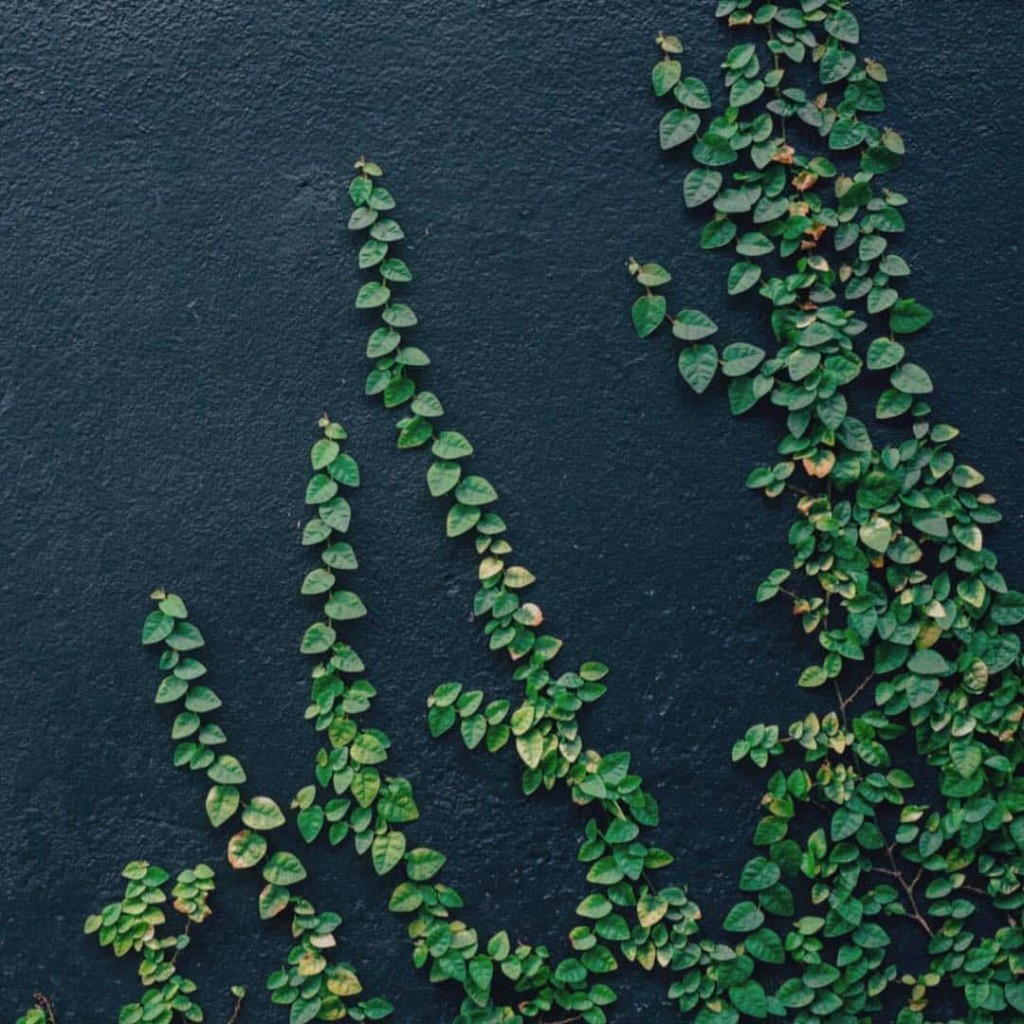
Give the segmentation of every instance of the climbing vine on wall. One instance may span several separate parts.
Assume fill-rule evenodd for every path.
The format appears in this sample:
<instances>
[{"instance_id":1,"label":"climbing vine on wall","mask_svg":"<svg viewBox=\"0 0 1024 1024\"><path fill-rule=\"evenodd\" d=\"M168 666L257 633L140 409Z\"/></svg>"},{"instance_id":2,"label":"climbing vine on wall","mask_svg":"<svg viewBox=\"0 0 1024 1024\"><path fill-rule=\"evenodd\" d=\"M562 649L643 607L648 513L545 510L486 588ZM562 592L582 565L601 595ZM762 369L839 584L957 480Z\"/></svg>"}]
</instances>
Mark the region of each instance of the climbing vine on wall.
<instances>
[{"instance_id":1,"label":"climbing vine on wall","mask_svg":"<svg viewBox=\"0 0 1024 1024\"><path fill-rule=\"evenodd\" d=\"M417 381L429 355L411 340L418 317L400 295L413 273L401 257L402 231L379 165L360 158L348 191L362 279L354 304L372 318L365 392L397 412L397 447L421 453L429 492L443 504L444 531L475 557L474 619L521 689L515 702L445 681L428 697L425 727L437 738L456 731L466 748L519 759L524 794L552 789L590 812L580 843L579 921L557 947L478 932L460 894L444 881L445 852L415 844L420 799L409 780L388 770L393 744L373 714L375 688L344 630L368 611L351 582L359 564L347 534L360 475L340 424L325 416L311 451L303 542L312 557L300 591L317 611L299 646L311 663L307 719L319 739L306 786L282 802L255 790L215 717L222 703L196 653L206 644L180 596L158 590L142 639L161 654L156 701L171 708L172 762L205 778L205 807L212 826L226 829L229 865L256 878L258 917L287 919L293 944L266 987L289 1021L386 1019L392 1004L363 992L357 953L339 954L340 914L313 907L303 855L276 840L290 815L304 844L349 845L392 885L389 907L407 930L415 966L461 993L456 1024L628 1020L612 981L626 965L659 974L683 1019L716 1024L771 1018L798 1024L876 1022L994 1024L1024 1015L1024 936L1020 923L1024 850L1019 623L1024 619L1024 594L1009 589L984 541L984 528L1000 518L977 470L956 459L956 428L933 419L928 372L909 357L933 314L906 291L910 265L894 251L907 199L878 181L901 164L902 139L871 121L884 107L885 67L858 56L859 22L843 0L801 0L795 7L722 0L717 13L742 36L723 61L728 105L715 117L711 90L684 67L680 39L660 34L652 90L668 106L657 131L663 150L688 149L693 165L682 181L686 207L710 210L700 247L736 253L725 272L727 295L760 296L770 312L771 336L717 346L717 324L699 309L668 313L669 271L656 262L629 261L640 292L631 313L638 337L673 336L679 372L695 393L710 391L722 377L733 414L763 407L782 428L777 462L752 470L747 486L794 505L790 564L770 570L755 598L786 601L808 640L808 663L796 680L813 704L792 724L757 723L737 740L732 753L769 773L751 854L738 879L739 900L709 928L679 877L661 882L673 858L652 840L659 809L624 751L599 752L586 742L582 711L604 695L609 668L593 660L567 667L561 640L544 631L544 611L526 596L535 576L516 556L494 487L474 464L472 442L446 423L442 400ZM138 954L146 996L121 1010L121 1024L203 1018L175 964L188 933L158 937L167 873L138 861L126 868L126 896L85 923L119 955ZM213 873L202 865L178 876L174 907L196 924L206 918ZM53 1010L44 999L20 1024L53 1024Z\"/></svg>"}]
</instances>

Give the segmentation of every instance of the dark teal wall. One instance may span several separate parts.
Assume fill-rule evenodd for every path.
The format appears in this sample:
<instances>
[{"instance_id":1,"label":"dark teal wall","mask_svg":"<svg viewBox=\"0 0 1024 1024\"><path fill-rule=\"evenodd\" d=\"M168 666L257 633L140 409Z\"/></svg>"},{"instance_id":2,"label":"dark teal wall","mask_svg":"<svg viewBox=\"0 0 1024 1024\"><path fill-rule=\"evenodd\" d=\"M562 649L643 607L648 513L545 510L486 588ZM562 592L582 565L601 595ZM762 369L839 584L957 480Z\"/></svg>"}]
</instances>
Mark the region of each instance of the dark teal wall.
<instances>
[{"instance_id":1,"label":"dark teal wall","mask_svg":"<svg viewBox=\"0 0 1024 1024\"><path fill-rule=\"evenodd\" d=\"M200 781L171 770L167 723L151 704L156 668L137 642L148 590L162 583L184 594L207 635L230 735L258 788L284 800L306 781L315 740L302 719L306 685L296 642L312 612L295 594L308 562L297 542L308 446L325 408L348 425L365 477L353 537L364 566L358 586L372 612L356 633L396 747L394 767L414 779L424 814L416 841L443 847L475 923L560 947L584 880L573 860L583 818L559 798L521 799L513 757L487 759L427 738L425 696L447 678L511 693L512 685L467 621L473 587L467 554L442 538L441 509L426 496L420 460L393 451L390 421L362 397L364 318L351 308L358 277L341 216L348 166L363 151L384 163L397 196L416 282L407 290L435 364L429 378L499 490L521 557L540 577L534 594L573 656L609 662L611 692L586 721L589 741L603 750L629 748L664 808L660 838L712 921L729 901L756 814L759 779L730 767L729 746L751 721L787 719L814 699L792 686L802 651L785 613L753 606L754 583L784 557L785 516L742 488L748 468L771 455L774 433L766 419L731 420L716 389L699 400L683 392L666 345L635 341L628 326L628 255L663 259L683 285L680 299L709 310L731 340L763 338L761 317L723 299L724 259L696 250L697 223L681 207L681 166L658 152L647 80L658 28L684 35L690 67L711 78L727 44L710 2L460 3L21 2L0 5L0 334L3 530L0 1017L9 1021L37 986L57 999L61 1024L109 1020L136 991L133 974L80 935L84 914L117 894L122 863L143 855L175 869L205 857L223 871L214 925L200 929L188 967L210 994L211 1021L226 1020L229 982L259 987L286 947L283 934L256 921L253 879L231 877L202 809ZM910 148L898 185L912 197L905 247L918 295L938 314L917 350L937 384L937 410L965 428L960 451L985 471L1008 516L995 541L1011 579L1024 580L1024 485L1018 473L1023 303L1020 281L1021 43L1017 4L949 0L861 0L865 50L890 66L889 114ZM371 990L393 997L403 1024L447 1021L455 1002L411 969L401 922L385 913L388 888L348 853L310 856L318 901L344 911L343 943ZM671 1021L660 986L625 974L617 1021ZM281 1019L256 998L245 1017L252 1024Z\"/></svg>"}]
</instances>

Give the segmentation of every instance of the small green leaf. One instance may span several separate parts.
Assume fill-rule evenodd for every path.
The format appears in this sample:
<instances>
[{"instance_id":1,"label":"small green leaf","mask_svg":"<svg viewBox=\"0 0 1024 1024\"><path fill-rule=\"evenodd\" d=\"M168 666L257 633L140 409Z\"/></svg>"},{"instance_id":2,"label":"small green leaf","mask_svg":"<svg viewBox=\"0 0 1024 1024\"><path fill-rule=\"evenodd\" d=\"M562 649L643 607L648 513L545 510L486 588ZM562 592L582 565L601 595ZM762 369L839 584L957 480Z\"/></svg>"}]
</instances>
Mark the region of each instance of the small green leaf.
<instances>
[{"instance_id":1,"label":"small green leaf","mask_svg":"<svg viewBox=\"0 0 1024 1024\"><path fill-rule=\"evenodd\" d=\"M904 363L893 372L890 378L892 386L903 393L913 395L929 393L933 391L933 384L927 372L921 367L913 363Z\"/></svg>"},{"instance_id":2,"label":"small green leaf","mask_svg":"<svg viewBox=\"0 0 1024 1024\"><path fill-rule=\"evenodd\" d=\"M476 506L469 506L458 503L451 506L446 516L446 535L453 538L470 531L479 521L481 517L481 509Z\"/></svg>"},{"instance_id":3,"label":"small green leaf","mask_svg":"<svg viewBox=\"0 0 1024 1024\"><path fill-rule=\"evenodd\" d=\"M666 95L681 79L681 65L679 61L666 58L656 63L652 69L652 84L656 96L660 97Z\"/></svg>"},{"instance_id":4,"label":"small green leaf","mask_svg":"<svg viewBox=\"0 0 1024 1024\"><path fill-rule=\"evenodd\" d=\"M680 352L678 359L678 369L683 378L695 392L699 394L706 390L714 376L718 366L718 359L715 347L709 343L703 343L684 347Z\"/></svg>"},{"instance_id":5,"label":"small green leaf","mask_svg":"<svg viewBox=\"0 0 1024 1024\"><path fill-rule=\"evenodd\" d=\"M263 877L270 884L283 887L287 887L302 881L307 877L307 871L297 856L287 851L277 851L271 855L263 870Z\"/></svg>"},{"instance_id":6,"label":"small green leaf","mask_svg":"<svg viewBox=\"0 0 1024 1024\"><path fill-rule=\"evenodd\" d=\"M242 812L242 822L250 828L261 831L270 830L282 826L285 822L285 817L279 806L273 799L263 796L254 796Z\"/></svg>"},{"instance_id":7,"label":"small green leaf","mask_svg":"<svg viewBox=\"0 0 1024 1024\"><path fill-rule=\"evenodd\" d=\"M175 625L175 619L170 615L157 610L150 613L145 619L142 630L142 643L147 645L162 641L170 635Z\"/></svg>"},{"instance_id":8,"label":"small green leaf","mask_svg":"<svg viewBox=\"0 0 1024 1024\"><path fill-rule=\"evenodd\" d=\"M733 295L740 294L755 286L760 279L762 271L759 265L749 262L737 262L731 268L728 277L728 294Z\"/></svg>"},{"instance_id":9,"label":"small green leaf","mask_svg":"<svg viewBox=\"0 0 1024 1024\"><path fill-rule=\"evenodd\" d=\"M652 294L640 296L634 303L632 307L632 319L634 328L638 337L643 338L647 337L660 326L664 319L667 311L666 299L660 295Z\"/></svg>"},{"instance_id":10,"label":"small green leaf","mask_svg":"<svg viewBox=\"0 0 1024 1024\"><path fill-rule=\"evenodd\" d=\"M460 479L461 469L457 462L443 460L432 463L427 472L428 488L432 496L439 497L452 490Z\"/></svg>"},{"instance_id":11,"label":"small green leaf","mask_svg":"<svg viewBox=\"0 0 1024 1024\"><path fill-rule=\"evenodd\" d=\"M484 478L480 476L469 475L462 479L455 489L456 500L464 505L483 505L497 500L497 493L491 484Z\"/></svg>"},{"instance_id":12,"label":"small green leaf","mask_svg":"<svg viewBox=\"0 0 1024 1024\"><path fill-rule=\"evenodd\" d=\"M227 856L229 862L233 868L242 870L250 868L258 864L267 851L267 844L265 839L258 834L246 829L232 836L228 843Z\"/></svg>"},{"instance_id":13,"label":"small green leaf","mask_svg":"<svg viewBox=\"0 0 1024 1024\"><path fill-rule=\"evenodd\" d=\"M332 593L324 607L325 614L334 621L345 621L363 617L367 614L367 610L361 599L354 593L347 591L337 591Z\"/></svg>"},{"instance_id":14,"label":"small green leaf","mask_svg":"<svg viewBox=\"0 0 1024 1024\"><path fill-rule=\"evenodd\" d=\"M898 301L892 308L890 314L890 328L894 333L903 334L915 333L925 327L931 321L933 314L928 308L911 299Z\"/></svg>"},{"instance_id":15,"label":"small green leaf","mask_svg":"<svg viewBox=\"0 0 1024 1024\"><path fill-rule=\"evenodd\" d=\"M403 833L395 831L388 831L374 838L371 849L373 866L378 875L385 875L401 862L406 849L406 840Z\"/></svg>"},{"instance_id":16,"label":"small green leaf","mask_svg":"<svg viewBox=\"0 0 1024 1024\"><path fill-rule=\"evenodd\" d=\"M726 931L735 932L750 932L760 928L764 921L764 914L755 904L749 901L744 901L733 906L726 916L722 926Z\"/></svg>"},{"instance_id":17,"label":"small green leaf","mask_svg":"<svg viewBox=\"0 0 1024 1024\"><path fill-rule=\"evenodd\" d=\"M735 377L749 373L758 367L765 358L764 350L754 345L746 343L733 343L725 347L722 353L723 366L722 371L726 376Z\"/></svg>"},{"instance_id":18,"label":"small green leaf","mask_svg":"<svg viewBox=\"0 0 1024 1024\"><path fill-rule=\"evenodd\" d=\"M336 640L335 630L327 624L315 623L307 629L301 641L300 650L302 654L312 654L321 653L330 649Z\"/></svg>"},{"instance_id":19,"label":"small green leaf","mask_svg":"<svg viewBox=\"0 0 1024 1024\"><path fill-rule=\"evenodd\" d=\"M798 680L798 686L805 688L816 688L824 685L828 677L823 667L819 665L812 665L803 670Z\"/></svg>"},{"instance_id":20,"label":"small green leaf","mask_svg":"<svg viewBox=\"0 0 1024 1024\"><path fill-rule=\"evenodd\" d=\"M240 796L237 787L233 785L218 785L211 786L206 798L205 806L208 817L214 827L218 827L230 819L236 811L239 805Z\"/></svg>"},{"instance_id":21,"label":"small green leaf","mask_svg":"<svg viewBox=\"0 0 1024 1024\"><path fill-rule=\"evenodd\" d=\"M372 308L383 305L389 300L391 292L382 282L370 281L363 285L359 291L355 302L356 308Z\"/></svg>"},{"instance_id":22,"label":"small green leaf","mask_svg":"<svg viewBox=\"0 0 1024 1024\"><path fill-rule=\"evenodd\" d=\"M702 312L694 309L683 309L676 316L672 328L674 336L685 341L699 341L717 332L717 326L713 320Z\"/></svg>"},{"instance_id":23,"label":"small green leaf","mask_svg":"<svg viewBox=\"0 0 1024 1024\"><path fill-rule=\"evenodd\" d=\"M225 754L219 756L207 771L207 775L213 782L225 785L240 785L246 781L246 775L239 761L233 755Z\"/></svg>"},{"instance_id":24,"label":"small green leaf","mask_svg":"<svg viewBox=\"0 0 1024 1024\"><path fill-rule=\"evenodd\" d=\"M667 150L685 143L695 135L700 126L700 116L693 111L676 108L666 113L662 118L659 125L659 138L661 149Z\"/></svg>"},{"instance_id":25,"label":"small green leaf","mask_svg":"<svg viewBox=\"0 0 1024 1024\"><path fill-rule=\"evenodd\" d=\"M457 432L444 430L440 432L432 447L432 453L436 458L448 460L464 458L472 454L474 448L463 435Z\"/></svg>"},{"instance_id":26,"label":"small green leaf","mask_svg":"<svg viewBox=\"0 0 1024 1024\"><path fill-rule=\"evenodd\" d=\"M411 881L423 882L430 879L441 869L446 861L446 857L439 852L425 847L412 849L406 856L406 869L408 877Z\"/></svg>"},{"instance_id":27,"label":"small green leaf","mask_svg":"<svg viewBox=\"0 0 1024 1024\"><path fill-rule=\"evenodd\" d=\"M719 191L723 182L722 175L719 171L706 168L696 168L689 173L684 181L684 200L687 208L693 209L712 199Z\"/></svg>"}]
</instances>

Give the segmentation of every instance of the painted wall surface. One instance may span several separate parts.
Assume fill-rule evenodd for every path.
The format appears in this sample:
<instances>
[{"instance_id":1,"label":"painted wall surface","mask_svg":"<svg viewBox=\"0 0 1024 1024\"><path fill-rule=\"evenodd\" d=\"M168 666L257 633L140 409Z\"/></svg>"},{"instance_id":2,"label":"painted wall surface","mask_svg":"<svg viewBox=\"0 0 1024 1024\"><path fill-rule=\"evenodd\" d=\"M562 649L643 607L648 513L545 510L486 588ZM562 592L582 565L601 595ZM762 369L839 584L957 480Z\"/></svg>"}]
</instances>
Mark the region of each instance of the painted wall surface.
<instances>
[{"instance_id":1,"label":"painted wall surface","mask_svg":"<svg viewBox=\"0 0 1024 1024\"><path fill-rule=\"evenodd\" d=\"M560 948L585 882L574 857L585 815L557 796L524 800L513 756L489 758L428 739L425 696L449 678L511 694L513 685L467 620L474 586L461 545L447 542L416 457L395 452L390 419L362 396L366 318L351 308L358 277L342 218L349 164L363 151L383 163L399 202L422 342L435 359L428 377L498 490L521 557L540 577L533 594L574 657L611 664L610 693L586 720L589 741L601 750L630 748L664 811L659 837L712 922L730 902L756 814L761 779L729 765L730 744L754 720L785 721L815 699L794 689L803 649L784 610L754 606L754 584L785 557L786 508L769 509L742 485L750 466L771 456L776 431L766 418L731 419L718 388L698 400L685 391L666 344L635 341L628 324L628 255L662 259L676 274L678 300L708 310L731 340L764 338L762 315L723 298L726 257L697 251L698 222L681 205L682 163L659 154L647 77L659 28L685 36L689 67L712 80L728 42L708 0L353 4L162 0L4 0L0 69L0 489L3 493L0 1018L11 1020L36 987L53 995L63 1024L108 1020L137 992L133 972L80 934L85 914L120 893L119 867L144 856L176 869L205 858L221 869L215 923L199 930L188 961L215 1022L227 1019L230 982L258 989L287 946L281 930L257 922L252 879L231 875L203 812L201 781L171 769L167 719L151 704L157 669L137 640L149 590L162 583L185 595L209 642L209 662L226 703L222 721L258 788L286 801L306 780L316 740L302 719L307 683L296 642L313 611L296 593L309 564L297 540L310 441L324 409L346 422L365 477L352 536L364 567L357 586L372 612L353 634L381 694L375 710L395 741L394 769L413 778L423 813L415 841L443 848L477 925ZM889 121L905 135L910 157L894 182L913 199L903 252L914 267L914 294L935 308L937 321L914 345L937 385L936 409L965 429L959 451L984 470L1008 517L993 540L1010 580L1024 581L1024 483L1018 473L1024 289L1020 288L1020 5L956 0L861 0L864 48L891 69ZM344 911L343 943L371 991L392 997L402 1024L448 1021L456 1000L412 970L402 923L385 911L389 886L350 853L309 855L317 902ZM672 1021L661 984L623 973L618 1021ZM245 1015L254 1024L282 1019L259 995Z\"/></svg>"}]
</instances>

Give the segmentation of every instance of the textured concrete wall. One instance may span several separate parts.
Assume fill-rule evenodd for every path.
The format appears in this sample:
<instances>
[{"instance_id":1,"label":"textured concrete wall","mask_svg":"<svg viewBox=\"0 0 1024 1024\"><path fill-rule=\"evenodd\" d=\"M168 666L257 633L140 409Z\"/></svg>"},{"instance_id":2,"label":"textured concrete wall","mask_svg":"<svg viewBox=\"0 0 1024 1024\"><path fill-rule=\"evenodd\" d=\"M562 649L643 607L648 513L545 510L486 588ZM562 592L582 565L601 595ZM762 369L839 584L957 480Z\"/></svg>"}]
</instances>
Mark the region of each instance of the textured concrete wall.
<instances>
[{"instance_id":1,"label":"textured concrete wall","mask_svg":"<svg viewBox=\"0 0 1024 1024\"><path fill-rule=\"evenodd\" d=\"M201 929L188 962L217 1021L226 1019L230 981L258 989L287 946L282 931L256 921L253 879L231 876L202 811L200 781L171 770L167 722L151 705L156 669L137 641L149 589L163 583L184 594L206 633L228 732L258 788L284 800L306 781L315 740L301 718L307 684L296 641L311 613L296 591L308 564L297 542L309 441L323 409L346 422L365 475L353 537L364 566L358 585L372 612L355 634L381 694L376 711L396 742L395 768L414 779L424 814L415 839L444 848L475 923L560 948L584 880L573 860L583 818L559 797L523 800L512 757L489 759L428 740L425 695L448 678L511 693L512 685L466 621L473 587L465 552L442 538L440 510L422 487L422 460L394 452L389 420L362 397L364 319L351 308L358 277L340 216L348 165L362 151L383 162L399 202L423 343L435 358L429 378L497 487L519 551L540 579L534 593L573 655L611 664L611 692L586 721L590 741L604 750L629 748L664 808L659 843L680 855L677 872L714 921L728 903L756 813L760 779L729 766L729 745L750 721L784 720L816 698L792 687L802 651L785 613L753 606L754 583L784 556L785 510L770 511L741 485L749 468L772 453L774 430L766 419L731 420L717 391L698 400L685 393L666 345L635 341L628 327L627 255L665 259L683 287L674 294L713 313L729 339L763 338L762 317L722 298L725 257L697 252L697 223L682 210L680 165L656 150L657 107L646 90L655 30L679 31L695 71L712 77L727 43L709 0L354 4L75 0L58 3L4 2L0 73L0 335L3 516L0 1016L10 1020L36 986L58 1000L61 1024L108 1020L136 991L133 972L80 935L84 914L117 894L121 864L142 855L176 869L204 857L223 869L214 925ZM938 313L917 351L937 383L937 410L965 428L960 451L985 470L1009 517L995 543L1013 580L1024 581L1024 485L1018 475L1022 293L1019 283L1021 103L1018 5L955 0L861 0L865 49L891 67L889 120L905 134L910 156L897 181L913 199L904 251L915 269L914 292ZM346 914L343 942L371 990L391 996L407 1024L449 1020L455 1001L412 970L401 922L385 913L388 888L348 852L311 854L317 900ZM618 1021L670 1021L662 986L626 975ZM254 1024L281 1019L259 996L246 1016Z\"/></svg>"}]
</instances>

